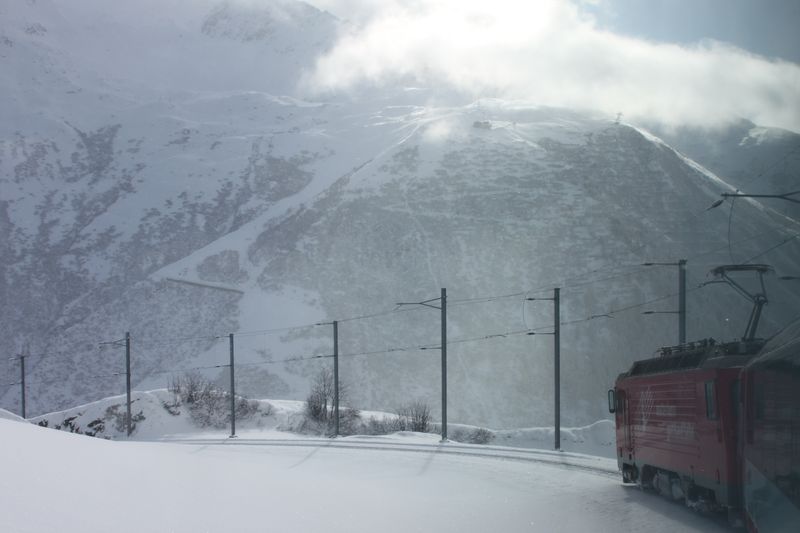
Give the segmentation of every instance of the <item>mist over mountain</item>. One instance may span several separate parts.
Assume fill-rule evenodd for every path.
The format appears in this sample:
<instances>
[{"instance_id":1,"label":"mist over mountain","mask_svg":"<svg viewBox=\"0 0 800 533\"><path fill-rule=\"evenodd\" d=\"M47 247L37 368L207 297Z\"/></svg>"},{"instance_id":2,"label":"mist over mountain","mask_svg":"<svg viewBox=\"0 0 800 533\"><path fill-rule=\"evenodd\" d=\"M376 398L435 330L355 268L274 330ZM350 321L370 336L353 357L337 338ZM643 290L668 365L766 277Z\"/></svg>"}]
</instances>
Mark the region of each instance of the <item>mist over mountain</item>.
<instances>
[{"instance_id":1,"label":"mist over mountain","mask_svg":"<svg viewBox=\"0 0 800 533\"><path fill-rule=\"evenodd\" d=\"M780 275L799 275L798 227L778 206L738 200L735 211L705 208L752 174L750 144L714 141L743 166L703 145L704 137L685 137L680 152L639 127L603 115L499 99L470 100L427 87L409 86L312 97L297 88L317 57L332 46L344 22L302 2L139 2L113 9L95 1L31 1L0 4L0 106L0 354L27 353L29 415L62 408L124 391L124 353L116 342L128 330L133 340L133 385L138 389L161 387L182 369L197 368L225 384L227 360L227 333L236 333L237 391L253 396L304 399L312 375L331 359L310 357L331 354L331 327L312 325L340 319L341 374L357 407L390 410L419 397L439 411L439 314L435 309L394 305L429 300L447 289L450 420L499 428L550 423L552 415L552 304L541 299L562 288L562 410L566 424L582 424L604 417L605 390L628 364L678 340L675 315L642 315L644 310L676 310L677 268L640 266L642 262L689 260L689 339L741 337L750 307L732 288L702 284L714 265L748 261L773 264ZM770 276L762 334L769 335L800 313L800 284ZM0 407L19 409L18 362L0 362ZM784 188L796 176L796 157L782 174L763 174ZM765 166L772 153L758 152Z\"/></svg>"}]
</instances>

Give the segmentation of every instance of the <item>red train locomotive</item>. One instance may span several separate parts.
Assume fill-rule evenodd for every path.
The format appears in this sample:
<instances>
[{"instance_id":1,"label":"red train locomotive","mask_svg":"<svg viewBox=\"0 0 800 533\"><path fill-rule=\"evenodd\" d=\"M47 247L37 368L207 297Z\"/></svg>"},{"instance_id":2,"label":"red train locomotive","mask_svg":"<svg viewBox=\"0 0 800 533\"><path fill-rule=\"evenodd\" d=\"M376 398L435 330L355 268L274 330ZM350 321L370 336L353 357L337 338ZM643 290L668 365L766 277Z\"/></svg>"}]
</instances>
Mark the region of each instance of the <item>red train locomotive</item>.
<instances>
[{"instance_id":1,"label":"red train locomotive","mask_svg":"<svg viewBox=\"0 0 800 533\"><path fill-rule=\"evenodd\" d=\"M735 343L718 345L711 340L670 349L663 349L660 357L636 362L630 370L618 377L614 391L610 391L611 408L616 414L618 461L625 481L639 483L674 499L685 499L689 505L706 508L741 508L741 473L738 440L740 417L740 372L761 347L761 343Z\"/></svg>"},{"instance_id":2,"label":"red train locomotive","mask_svg":"<svg viewBox=\"0 0 800 533\"><path fill-rule=\"evenodd\" d=\"M692 508L727 512L734 521L746 524L749 532L800 532L800 321L795 322L767 342L753 338L758 317L742 341L721 344L708 340L670 348L662 348L658 357L635 362L629 371L620 375L609 395L609 410L615 414L618 462L624 481L636 483L672 499L685 501Z\"/></svg>"}]
</instances>

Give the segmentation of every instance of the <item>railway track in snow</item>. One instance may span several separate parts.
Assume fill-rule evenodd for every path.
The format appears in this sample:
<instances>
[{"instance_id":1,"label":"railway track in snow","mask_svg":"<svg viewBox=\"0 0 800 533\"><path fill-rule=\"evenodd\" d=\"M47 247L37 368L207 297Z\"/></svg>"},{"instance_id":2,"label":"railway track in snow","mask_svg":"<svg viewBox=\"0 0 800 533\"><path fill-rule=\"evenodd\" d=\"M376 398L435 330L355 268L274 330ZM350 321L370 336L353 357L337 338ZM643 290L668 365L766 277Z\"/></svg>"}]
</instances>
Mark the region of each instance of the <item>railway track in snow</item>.
<instances>
[{"instance_id":1,"label":"railway track in snow","mask_svg":"<svg viewBox=\"0 0 800 533\"><path fill-rule=\"evenodd\" d=\"M566 452L497 446L471 445L449 442L432 444L393 442L369 439L350 438L328 439L317 438L305 439L259 439L237 438L202 439L198 438L165 438L158 441L175 444L207 446L253 446L276 447L296 447L330 449L351 449L375 451L392 451L414 453L434 454L527 462L552 465L574 470L586 471L594 474L618 478L620 475L615 461L610 459Z\"/></svg>"}]
</instances>

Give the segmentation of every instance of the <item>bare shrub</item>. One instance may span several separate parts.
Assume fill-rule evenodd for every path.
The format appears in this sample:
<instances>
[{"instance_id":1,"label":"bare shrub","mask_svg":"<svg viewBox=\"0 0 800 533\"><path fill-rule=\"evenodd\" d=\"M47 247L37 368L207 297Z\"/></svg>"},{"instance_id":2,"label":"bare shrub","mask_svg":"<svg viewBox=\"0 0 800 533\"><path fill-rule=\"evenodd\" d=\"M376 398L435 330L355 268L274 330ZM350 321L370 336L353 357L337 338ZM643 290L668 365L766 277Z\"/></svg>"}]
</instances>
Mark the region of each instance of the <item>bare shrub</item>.
<instances>
[{"instance_id":1,"label":"bare shrub","mask_svg":"<svg viewBox=\"0 0 800 533\"><path fill-rule=\"evenodd\" d=\"M168 387L169 391L176 395L175 404L163 406L172 413L180 403L188 404L191 420L200 427L212 427L221 429L230 424L231 417L230 400L230 392L219 387L195 371L178 376L173 377ZM237 395L235 401L234 409L237 420L251 417L258 409L258 403Z\"/></svg>"},{"instance_id":2,"label":"bare shrub","mask_svg":"<svg viewBox=\"0 0 800 533\"><path fill-rule=\"evenodd\" d=\"M372 435L384 435L400 431L407 431L409 426L409 425L406 419L400 416L393 416L391 417L385 417L381 418L371 417L368 419L364 428L365 433Z\"/></svg>"},{"instance_id":3,"label":"bare shrub","mask_svg":"<svg viewBox=\"0 0 800 533\"><path fill-rule=\"evenodd\" d=\"M430 432L431 427L430 422L430 407L424 402L417 400L401 407L397 409L398 418L404 420L406 426L405 430L425 433Z\"/></svg>"},{"instance_id":4,"label":"bare shrub","mask_svg":"<svg viewBox=\"0 0 800 533\"><path fill-rule=\"evenodd\" d=\"M361 419L361 412L357 409L348 407L342 408L340 406L340 420L339 431L340 435L352 435L358 432L359 423ZM334 414L328 424L328 433L333 435L335 421Z\"/></svg>"},{"instance_id":5,"label":"bare shrub","mask_svg":"<svg viewBox=\"0 0 800 533\"><path fill-rule=\"evenodd\" d=\"M328 367L322 369L317 373L306 401L306 419L314 425L318 431L332 432L335 422L335 385L333 373ZM360 418L360 410L342 406L347 401L348 393L348 387L340 382L339 389L339 407L340 434L353 434Z\"/></svg>"},{"instance_id":6,"label":"bare shrub","mask_svg":"<svg viewBox=\"0 0 800 533\"><path fill-rule=\"evenodd\" d=\"M306 401L306 414L308 418L316 422L326 422L331 419L334 413L335 403L335 390L334 377L332 371L327 367L320 370L315 377L311 389ZM339 401L341 406L344 394L340 388L339 395Z\"/></svg>"},{"instance_id":7,"label":"bare shrub","mask_svg":"<svg viewBox=\"0 0 800 533\"><path fill-rule=\"evenodd\" d=\"M192 420L200 427L209 427L222 428L230 423L230 404L229 393L219 388L210 382L206 381L189 408Z\"/></svg>"},{"instance_id":8,"label":"bare shrub","mask_svg":"<svg viewBox=\"0 0 800 533\"><path fill-rule=\"evenodd\" d=\"M389 433L388 426L386 419L378 418L372 416L367 419L364 429L364 432L369 435L383 435Z\"/></svg>"},{"instance_id":9,"label":"bare shrub","mask_svg":"<svg viewBox=\"0 0 800 533\"><path fill-rule=\"evenodd\" d=\"M493 432L484 428L478 428L469 434L469 442L475 444L487 444L493 440L495 436Z\"/></svg>"},{"instance_id":10,"label":"bare shrub","mask_svg":"<svg viewBox=\"0 0 800 533\"><path fill-rule=\"evenodd\" d=\"M127 411L124 410L125 404L115 404L108 407L106 410L103 418L112 422L115 430L119 433L126 433L127 429L126 418L127 420ZM131 415L131 428L132 432L136 430L136 424L146 419L142 411Z\"/></svg>"},{"instance_id":11,"label":"bare shrub","mask_svg":"<svg viewBox=\"0 0 800 533\"><path fill-rule=\"evenodd\" d=\"M202 392L206 389L210 382L198 372L189 372L177 376L173 376L168 386L168 391L180 397L181 401L185 403L192 404L198 400Z\"/></svg>"}]
</instances>

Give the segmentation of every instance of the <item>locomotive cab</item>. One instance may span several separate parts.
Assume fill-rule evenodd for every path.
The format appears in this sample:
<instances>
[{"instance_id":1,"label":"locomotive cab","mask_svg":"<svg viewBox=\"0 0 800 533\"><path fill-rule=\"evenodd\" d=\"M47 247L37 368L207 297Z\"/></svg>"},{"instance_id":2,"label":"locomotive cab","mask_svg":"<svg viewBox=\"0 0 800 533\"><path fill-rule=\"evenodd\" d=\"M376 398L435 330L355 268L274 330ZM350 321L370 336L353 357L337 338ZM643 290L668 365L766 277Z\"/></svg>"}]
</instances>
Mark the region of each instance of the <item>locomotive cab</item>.
<instances>
[{"instance_id":1,"label":"locomotive cab","mask_svg":"<svg viewBox=\"0 0 800 533\"><path fill-rule=\"evenodd\" d=\"M685 501L691 506L709 509L739 508L741 504L741 486L737 437L739 426L739 375L742 368L763 346L763 341L757 340L719 344L711 339L676 347L662 348L658 357L635 362L629 371L619 376L613 389L608 392L609 410L615 414L618 463L624 482L634 482L672 499Z\"/></svg>"}]
</instances>

